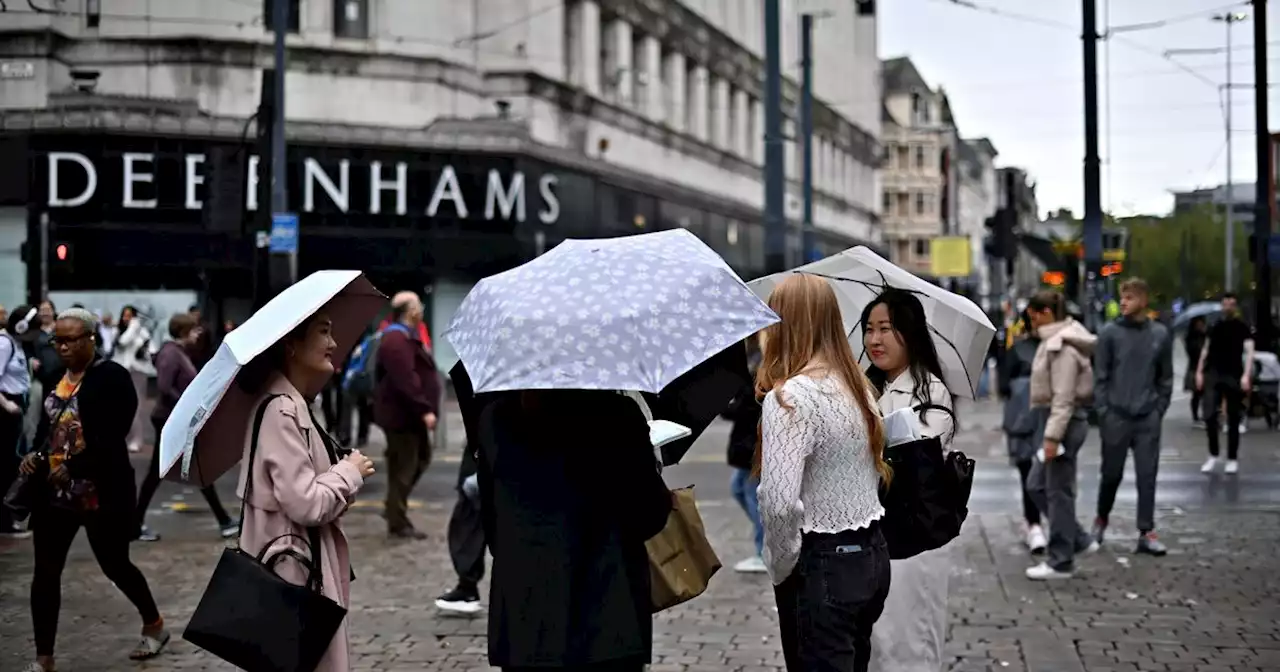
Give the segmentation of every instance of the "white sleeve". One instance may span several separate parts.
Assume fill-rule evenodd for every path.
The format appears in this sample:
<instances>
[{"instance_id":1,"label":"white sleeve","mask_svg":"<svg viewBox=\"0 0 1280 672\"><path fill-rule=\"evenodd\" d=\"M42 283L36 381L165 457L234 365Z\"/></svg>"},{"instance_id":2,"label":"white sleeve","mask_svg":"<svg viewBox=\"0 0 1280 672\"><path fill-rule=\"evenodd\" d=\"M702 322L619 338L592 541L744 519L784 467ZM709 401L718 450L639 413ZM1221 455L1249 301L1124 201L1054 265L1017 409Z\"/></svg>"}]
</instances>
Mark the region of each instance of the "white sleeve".
<instances>
[{"instance_id":1,"label":"white sleeve","mask_svg":"<svg viewBox=\"0 0 1280 672\"><path fill-rule=\"evenodd\" d=\"M930 409L924 412L921 427L923 435L927 437L939 437L942 441L944 452L950 450L950 445L954 432L954 421L952 415L940 410ZM935 379L930 381L929 390L929 404L946 408L954 411L950 394L945 385L940 381Z\"/></svg>"},{"instance_id":2,"label":"white sleeve","mask_svg":"<svg viewBox=\"0 0 1280 672\"><path fill-rule=\"evenodd\" d=\"M812 453L816 427L807 415L812 403L806 398L804 389L797 385L786 385L787 401L791 409L783 408L777 399L778 391L767 394L762 405L762 467L758 494L759 512L764 530L763 558L774 585L780 584L791 574L798 560L801 548L804 511L801 494L807 458Z\"/></svg>"}]
</instances>

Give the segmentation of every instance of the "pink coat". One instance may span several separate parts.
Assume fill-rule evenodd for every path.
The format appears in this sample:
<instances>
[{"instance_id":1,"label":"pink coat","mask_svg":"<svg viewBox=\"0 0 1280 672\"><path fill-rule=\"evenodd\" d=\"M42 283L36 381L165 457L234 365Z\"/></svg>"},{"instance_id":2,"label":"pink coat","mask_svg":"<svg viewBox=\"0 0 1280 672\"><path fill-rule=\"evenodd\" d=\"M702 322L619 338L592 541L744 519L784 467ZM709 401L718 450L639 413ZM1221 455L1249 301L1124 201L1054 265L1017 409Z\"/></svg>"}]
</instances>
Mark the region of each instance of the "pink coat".
<instances>
[{"instance_id":1,"label":"pink coat","mask_svg":"<svg viewBox=\"0 0 1280 672\"><path fill-rule=\"evenodd\" d=\"M307 539L306 527L320 526L320 536L324 595L349 608L350 570L349 545L339 523L340 518L354 500L363 480L356 467L344 461L332 465L318 431L313 425L306 401L287 379L278 375L270 379L260 400L271 394L283 394L269 403L262 423L255 463L248 465L249 443L252 427L246 429L243 467L237 492L243 500L246 473L252 473L253 483L250 502L246 502L240 545L246 552L256 554L272 539L291 533ZM347 624L344 620L318 667L316 672L348 672L350 661ZM305 570L294 560L286 558L276 566L277 575L300 586L305 580ZM288 538L277 542L273 549L291 547L306 556L305 544L299 538Z\"/></svg>"}]
</instances>

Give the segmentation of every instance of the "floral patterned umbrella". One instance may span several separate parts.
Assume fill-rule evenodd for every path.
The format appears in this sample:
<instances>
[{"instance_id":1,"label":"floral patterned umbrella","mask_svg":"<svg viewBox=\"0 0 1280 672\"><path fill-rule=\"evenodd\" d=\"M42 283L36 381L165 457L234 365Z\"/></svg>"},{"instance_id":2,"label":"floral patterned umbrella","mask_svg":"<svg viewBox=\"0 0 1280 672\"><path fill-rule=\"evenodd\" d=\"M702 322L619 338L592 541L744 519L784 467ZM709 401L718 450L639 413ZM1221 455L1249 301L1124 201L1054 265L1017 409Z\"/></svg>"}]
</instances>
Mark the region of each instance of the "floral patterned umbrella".
<instances>
[{"instance_id":1,"label":"floral patterned umbrella","mask_svg":"<svg viewBox=\"0 0 1280 672\"><path fill-rule=\"evenodd\" d=\"M779 319L744 283L719 256L687 230L674 230L611 239L567 240L543 256L516 268L480 281L466 297L445 333L469 373L476 393L523 389L580 389L629 390L657 393L688 370Z\"/></svg>"}]
</instances>

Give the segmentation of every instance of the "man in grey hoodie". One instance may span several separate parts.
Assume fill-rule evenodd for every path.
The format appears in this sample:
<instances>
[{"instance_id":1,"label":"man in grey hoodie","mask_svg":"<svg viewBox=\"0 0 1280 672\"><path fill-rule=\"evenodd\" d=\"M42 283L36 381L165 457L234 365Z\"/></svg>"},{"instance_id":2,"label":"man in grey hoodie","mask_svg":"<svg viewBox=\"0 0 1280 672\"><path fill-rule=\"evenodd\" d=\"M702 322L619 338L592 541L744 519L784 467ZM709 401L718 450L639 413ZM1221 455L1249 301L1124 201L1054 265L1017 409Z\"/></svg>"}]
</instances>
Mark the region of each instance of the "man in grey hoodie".
<instances>
[{"instance_id":1,"label":"man in grey hoodie","mask_svg":"<svg viewBox=\"0 0 1280 672\"><path fill-rule=\"evenodd\" d=\"M1102 543L1123 474L1128 452L1133 451L1138 494L1137 526L1140 534L1135 552L1163 557L1167 551L1154 532L1155 493L1159 458L1162 420L1170 404L1173 384L1171 335L1167 327L1149 318L1147 314L1149 291L1147 284L1139 278L1130 278L1120 285L1122 317L1104 327L1098 339L1094 370L1094 394L1102 442L1101 481L1093 533L1096 540Z\"/></svg>"}]
</instances>

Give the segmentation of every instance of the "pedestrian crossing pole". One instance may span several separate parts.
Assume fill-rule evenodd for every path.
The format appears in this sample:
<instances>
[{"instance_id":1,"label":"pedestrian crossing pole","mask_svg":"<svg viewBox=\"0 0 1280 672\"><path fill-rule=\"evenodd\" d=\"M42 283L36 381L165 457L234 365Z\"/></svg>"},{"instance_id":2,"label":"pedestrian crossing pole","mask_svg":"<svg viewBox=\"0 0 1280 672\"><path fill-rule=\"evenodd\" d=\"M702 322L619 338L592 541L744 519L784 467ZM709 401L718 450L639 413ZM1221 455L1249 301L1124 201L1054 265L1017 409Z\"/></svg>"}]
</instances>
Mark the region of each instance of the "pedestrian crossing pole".
<instances>
[{"instance_id":1,"label":"pedestrian crossing pole","mask_svg":"<svg viewBox=\"0 0 1280 672\"><path fill-rule=\"evenodd\" d=\"M287 167L285 127L285 105L286 37L289 27L289 2L285 0L272 0L271 4L274 33L274 79L271 127L271 208L274 223L277 216L288 214L288 201L286 175ZM294 230L295 241L292 251L272 253L272 293L276 293L297 281L297 242L298 232Z\"/></svg>"},{"instance_id":2,"label":"pedestrian crossing pole","mask_svg":"<svg viewBox=\"0 0 1280 672\"><path fill-rule=\"evenodd\" d=\"M1268 103L1269 83L1268 79L1267 4L1266 0L1253 0L1255 88L1255 123L1257 170L1253 244L1254 248L1255 292L1255 339L1260 349L1270 350L1276 346L1271 317L1272 290L1269 247L1273 201L1275 192L1272 162L1272 144L1269 130Z\"/></svg>"},{"instance_id":3,"label":"pedestrian crossing pole","mask_svg":"<svg viewBox=\"0 0 1280 672\"><path fill-rule=\"evenodd\" d=\"M764 184L765 198L765 272L771 274L787 270L786 239L784 144L782 114L781 38L780 0L764 0L765 55L766 70L764 104L765 128L764 144L765 158Z\"/></svg>"},{"instance_id":4,"label":"pedestrian crossing pole","mask_svg":"<svg viewBox=\"0 0 1280 672\"><path fill-rule=\"evenodd\" d=\"M1086 327L1095 331L1100 325L1099 307L1101 303L1102 237L1103 215L1101 201L1101 178L1099 148L1097 38L1097 0L1083 0L1083 27L1084 123L1085 139L1084 176L1084 214L1082 235L1085 266L1084 299L1082 309Z\"/></svg>"}]
</instances>

